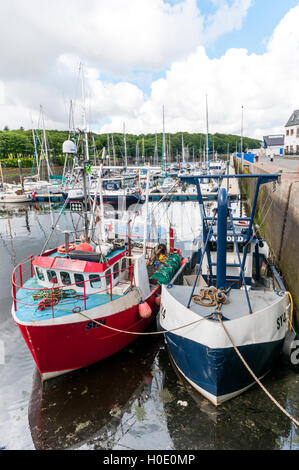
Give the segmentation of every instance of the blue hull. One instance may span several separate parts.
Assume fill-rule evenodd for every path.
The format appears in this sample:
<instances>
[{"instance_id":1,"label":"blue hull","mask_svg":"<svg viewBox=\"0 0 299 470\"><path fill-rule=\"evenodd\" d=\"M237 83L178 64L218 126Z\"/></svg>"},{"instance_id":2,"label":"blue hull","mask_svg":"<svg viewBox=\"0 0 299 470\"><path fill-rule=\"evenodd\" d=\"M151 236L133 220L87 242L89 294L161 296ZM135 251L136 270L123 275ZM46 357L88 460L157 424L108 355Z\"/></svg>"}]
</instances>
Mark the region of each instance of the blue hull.
<instances>
[{"instance_id":1,"label":"blue hull","mask_svg":"<svg viewBox=\"0 0 299 470\"><path fill-rule=\"evenodd\" d=\"M255 383L251 375L239 358L233 348L212 349L208 347L196 342L169 332L166 336L167 343L172 357L177 367L192 384L201 391L211 395L213 403L218 404L230 398L230 395L236 396L237 394ZM272 367L282 350L283 340L273 342L247 345L238 347L240 352L255 374L259 378L265 375Z\"/></svg>"}]
</instances>

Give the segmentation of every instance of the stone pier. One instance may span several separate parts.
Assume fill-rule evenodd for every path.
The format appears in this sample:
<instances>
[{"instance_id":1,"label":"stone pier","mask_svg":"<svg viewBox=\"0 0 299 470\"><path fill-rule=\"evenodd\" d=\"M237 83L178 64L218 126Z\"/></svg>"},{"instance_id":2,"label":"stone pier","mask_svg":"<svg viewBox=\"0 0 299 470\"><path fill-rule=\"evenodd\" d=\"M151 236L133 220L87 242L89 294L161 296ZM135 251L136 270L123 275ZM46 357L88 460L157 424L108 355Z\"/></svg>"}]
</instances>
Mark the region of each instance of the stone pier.
<instances>
[{"instance_id":1,"label":"stone pier","mask_svg":"<svg viewBox=\"0 0 299 470\"><path fill-rule=\"evenodd\" d=\"M294 301L296 312L296 320L297 328L299 325L299 176L293 171L268 163L263 163L247 164L247 161L243 166L243 173L259 174L270 173L272 174L277 173L281 175L280 184L270 183L261 186L255 217L255 222L259 227L260 235L265 238L270 247L273 261L280 271L287 289L291 292ZM242 194L246 194L249 205L252 203L256 182L255 178L242 183ZM241 165L238 159L235 163L236 172L242 173L241 169Z\"/></svg>"}]
</instances>

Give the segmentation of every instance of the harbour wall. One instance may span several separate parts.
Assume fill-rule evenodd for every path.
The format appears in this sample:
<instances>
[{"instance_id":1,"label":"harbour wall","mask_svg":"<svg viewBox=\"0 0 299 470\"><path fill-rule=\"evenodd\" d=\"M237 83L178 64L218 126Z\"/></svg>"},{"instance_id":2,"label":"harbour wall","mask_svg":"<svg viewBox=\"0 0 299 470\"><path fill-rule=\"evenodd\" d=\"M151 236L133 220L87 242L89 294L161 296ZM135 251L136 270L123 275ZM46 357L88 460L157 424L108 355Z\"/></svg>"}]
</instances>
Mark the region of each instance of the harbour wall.
<instances>
[{"instance_id":1,"label":"harbour wall","mask_svg":"<svg viewBox=\"0 0 299 470\"><path fill-rule=\"evenodd\" d=\"M255 221L259 229L260 235L264 237L270 248L272 261L280 271L286 287L291 293L294 301L294 305L296 312L296 326L299 327L299 178L295 173L269 163L264 163L244 164L242 172L240 161L234 161L236 173L267 174L277 173L281 175L279 184L271 183L262 185L260 191L256 210ZM250 207L252 203L256 184L256 178L243 181L242 186L242 194L246 194L246 198Z\"/></svg>"}]
</instances>

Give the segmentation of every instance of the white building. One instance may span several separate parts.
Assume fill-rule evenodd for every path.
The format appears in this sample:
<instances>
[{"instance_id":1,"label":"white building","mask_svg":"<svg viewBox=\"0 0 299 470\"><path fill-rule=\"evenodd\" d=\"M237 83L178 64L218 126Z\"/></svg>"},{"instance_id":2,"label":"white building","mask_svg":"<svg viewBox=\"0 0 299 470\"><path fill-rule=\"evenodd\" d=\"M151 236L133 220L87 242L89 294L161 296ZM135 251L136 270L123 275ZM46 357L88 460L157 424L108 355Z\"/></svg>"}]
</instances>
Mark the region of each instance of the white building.
<instances>
[{"instance_id":1,"label":"white building","mask_svg":"<svg viewBox=\"0 0 299 470\"><path fill-rule=\"evenodd\" d=\"M281 134L282 135L272 135L264 136L263 139L263 150L262 154L268 157L272 156L276 156L283 155L284 151L284 144L285 136Z\"/></svg>"},{"instance_id":2,"label":"white building","mask_svg":"<svg viewBox=\"0 0 299 470\"><path fill-rule=\"evenodd\" d=\"M285 137L284 150L285 154L289 154L290 155L295 154L299 154L299 110L295 110L292 114L290 118L285 126L286 131L285 132Z\"/></svg>"}]
</instances>

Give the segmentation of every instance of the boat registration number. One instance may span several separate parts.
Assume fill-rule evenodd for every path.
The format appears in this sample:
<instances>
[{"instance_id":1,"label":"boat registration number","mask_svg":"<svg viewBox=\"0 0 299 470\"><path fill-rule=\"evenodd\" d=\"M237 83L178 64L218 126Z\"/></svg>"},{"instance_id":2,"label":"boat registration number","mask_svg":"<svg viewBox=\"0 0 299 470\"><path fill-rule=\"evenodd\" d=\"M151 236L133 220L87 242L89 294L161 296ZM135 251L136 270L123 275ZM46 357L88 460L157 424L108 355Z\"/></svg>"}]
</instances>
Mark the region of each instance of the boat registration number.
<instances>
[{"instance_id":1,"label":"boat registration number","mask_svg":"<svg viewBox=\"0 0 299 470\"><path fill-rule=\"evenodd\" d=\"M105 325L106 323L106 319L102 319L104 320L98 320L97 322L91 321L89 321L86 325L85 330L88 330L93 328L97 328L101 326L101 325Z\"/></svg>"},{"instance_id":2,"label":"boat registration number","mask_svg":"<svg viewBox=\"0 0 299 470\"><path fill-rule=\"evenodd\" d=\"M283 325L283 323L285 323L287 319L286 316L286 312L284 312L284 313L280 315L277 319L277 329L279 330Z\"/></svg>"}]
</instances>

